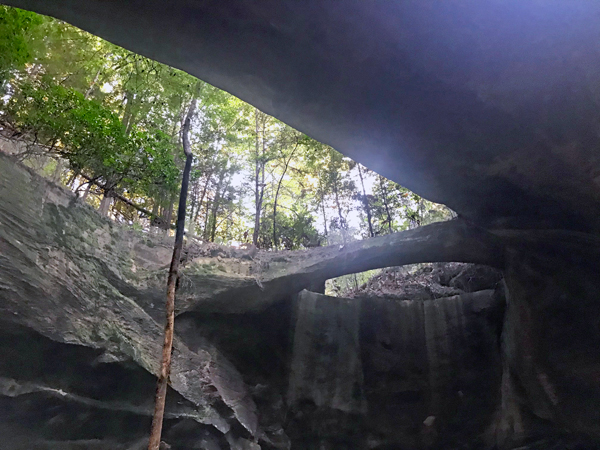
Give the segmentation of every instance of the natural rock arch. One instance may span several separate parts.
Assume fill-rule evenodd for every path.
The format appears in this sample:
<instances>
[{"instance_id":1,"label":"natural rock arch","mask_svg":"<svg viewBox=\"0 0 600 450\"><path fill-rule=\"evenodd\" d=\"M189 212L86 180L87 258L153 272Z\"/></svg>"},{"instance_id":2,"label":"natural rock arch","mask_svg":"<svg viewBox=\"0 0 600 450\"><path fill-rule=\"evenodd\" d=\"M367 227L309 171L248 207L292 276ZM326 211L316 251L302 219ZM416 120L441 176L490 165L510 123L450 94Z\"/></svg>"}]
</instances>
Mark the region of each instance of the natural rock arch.
<instances>
[{"instance_id":1,"label":"natural rock arch","mask_svg":"<svg viewBox=\"0 0 600 450\"><path fill-rule=\"evenodd\" d=\"M300 3L289 1L244 2L175 0L171 2L149 1L10 0L5 3L56 16L137 52L181 68L236 95L430 199L445 203L465 218L502 240L498 253L503 262L509 299L504 332L506 371L502 394L518 405L501 409L498 429L507 435L524 431L515 422L517 408L563 428L600 437L598 370L600 341L600 286L597 275L600 265L600 251L597 234L600 228L600 148L598 95L600 4L586 1L521 2L491 1L350 1L339 4L314 0Z\"/></svg>"}]
</instances>

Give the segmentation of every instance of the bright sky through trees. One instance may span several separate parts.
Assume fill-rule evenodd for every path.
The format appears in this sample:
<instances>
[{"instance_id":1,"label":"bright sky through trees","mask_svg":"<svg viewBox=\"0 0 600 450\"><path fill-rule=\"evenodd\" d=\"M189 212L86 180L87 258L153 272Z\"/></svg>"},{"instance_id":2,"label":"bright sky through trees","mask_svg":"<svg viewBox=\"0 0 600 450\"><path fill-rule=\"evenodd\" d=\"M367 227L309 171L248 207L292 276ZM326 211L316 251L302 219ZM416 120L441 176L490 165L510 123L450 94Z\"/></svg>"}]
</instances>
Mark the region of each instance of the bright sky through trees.
<instances>
[{"instance_id":1,"label":"bright sky through trees","mask_svg":"<svg viewBox=\"0 0 600 450\"><path fill-rule=\"evenodd\" d=\"M238 99L183 72L135 54L57 20L0 5L0 96L0 149L20 148L19 159L72 189L103 214L146 231L161 229L167 234L173 225L182 166L181 133L184 117L193 98L199 104L191 125L190 138L194 160L191 174L186 226L188 233L204 241L224 243L251 242L264 249L302 248L380 235L451 217L450 210L425 200L260 111Z\"/></svg>"}]
</instances>

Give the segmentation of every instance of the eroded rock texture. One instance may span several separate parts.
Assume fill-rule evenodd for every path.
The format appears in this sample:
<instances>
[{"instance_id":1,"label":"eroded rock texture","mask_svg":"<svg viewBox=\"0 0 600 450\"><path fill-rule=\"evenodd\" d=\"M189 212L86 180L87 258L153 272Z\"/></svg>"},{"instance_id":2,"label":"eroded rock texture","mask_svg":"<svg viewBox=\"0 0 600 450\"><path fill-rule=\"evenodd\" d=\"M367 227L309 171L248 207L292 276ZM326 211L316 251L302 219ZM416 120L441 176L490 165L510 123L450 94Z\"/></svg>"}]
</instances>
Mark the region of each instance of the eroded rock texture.
<instances>
[{"instance_id":1,"label":"eroded rock texture","mask_svg":"<svg viewBox=\"0 0 600 450\"><path fill-rule=\"evenodd\" d=\"M12 162L6 157L0 157L0 309L3 372L0 382L6 408L2 410L6 426L24 429L27 445L33 445L38 441L56 440L55 448L66 446L61 440L85 441L79 447L85 448L89 439L113 440L106 448L144 436L151 413L155 374L159 365L156 357L162 346L162 327L136 303L132 294L163 284L165 262L170 252L168 246L128 232L103 219L92 209L78 202L75 197ZM186 419L224 434L230 432L234 425L251 435L257 432L255 405L247 393L240 374L217 349L208 345L191 350L177 338L173 358L169 417ZM33 415L31 420L21 417L23 400Z\"/></svg>"},{"instance_id":2,"label":"eroded rock texture","mask_svg":"<svg viewBox=\"0 0 600 450\"><path fill-rule=\"evenodd\" d=\"M600 243L596 238L587 235L557 232L535 233L517 245L513 243L508 245L505 277L508 295L508 305L504 331L504 344L511 395L524 411L521 416L508 413L512 427L521 428L534 416L543 419L546 427L582 432L600 441L600 333L600 281L597 274L600 269Z\"/></svg>"},{"instance_id":3,"label":"eroded rock texture","mask_svg":"<svg viewBox=\"0 0 600 450\"><path fill-rule=\"evenodd\" d=\"M600 399L598 376L600 341L598 299L599 242L591 235L559 231L484 231L457 220L354 244L305 251L272 254L189 244L186 249L178 299L175 346L164 439L174 450L357 449L595 448L600 435L597 405ZM2 449L142 449L146 445L161 341L164 282L171 244L151 235L130 231L103 218L72 195L4 156L0 156L0 424ZM395 268L385 272L354 299L330 298L300 289L320 287L327 278L359 270L418 261L436 260L475 260L504 268L504 276L489 267L453 263L430 266L399 279ZM403 289L384 290L393 278Z\"/></svg>"},{"instance_id":4,"label":"eroded rock texture","mask_svg":"<svg viewBox=\"0 0 600 450\"><path fill-rule=\"evenodd\" d=\"M142 442L149 425L161 337L161 312L166 268L170 252L169 243L116 226L66 192L2 156L0 160L0 277L1 285L0 382L2 425L7 431L6 448L128 448ZM319 249L317 258L304 254L254 260L244 254L224 254L224 249L203 249L187 248L186 269L180 281L182 296L197 306L179 311L165 438L181 449L187 446L202 448L251 448L257 440L265 447L289 448L291 438L297 440L307 432L288 422L288 409L314 388L301 373L321 349L318 341L303 343L299 336L303 327L310 333L311 319L292 310L292 294L315 281L310 274L321 273L321 283L332 274L331 261L341 258L347 270L354 269L353 261L361 260L359 249ZM329 410L366 416L368 404L360 382L338 393L336 381L319 389L324 400L314 403ZM352 300L354 334L337 343L343 369L340 379L349 374L358 381L363 370L357 346L363 306ZM243 314L230 315L231 308L214 309L219 299L204 301L213 286L221 302L236 302ZM246 285L250 296L263 292L262 308L241 296ZM375 260L378 246L369 246L362 261ZM321 377L330 378L327 362L317 367ZM357 390L362 392L351 408L344 406ZM203 286L202 295L194 286Z\"/></svg>"},{"instance_id":5,"label":"eroded rock texture","mask_svg":"<svg viewBox=\"0 0 600 450\"><path fill-rule=\"evenodd\" d=\"M438 225L341 248L337 246L308 252L263 254L211 246L187 245L178 301L177 332L164 438L174 449L280 449L511 448L526 443L531 448L592 448L598 433L598 306L597 299L598 242L587 235L561 232L521 233L497 231L493 235L458 222ZM124 229L103 218L69 193L0 155L0 428L3 432L2 449L143 449L149 425L161 337L164 279L170 255L170 241ZM441 260L474 259L505 267L506 280L489 267L458 264L436 265L399 278L400 290L368 289L355 299L334 298L299 290L321 285L328 277L390 264L434 260L436 253ZM388 270L372 282L387 287L385 279L398 281L397 271ZM557 261L569 261L559 271Z\"/></svg>"},{"instance_id":6,"label":"eroded rock texture","mask_svg":"<svg viewBox=\"0 0 600 450\"><path fill-rule=\"evenodd\" d=\"M434 234L424 230L398 238L419 257L419 246L427 246L427 261L446 261L456 253L465 257L459 261L493 264L504 270L508 304L502 340L501 402L489 433L492 445L510 447L536 436L547 436L535 448L576 448L555 433L581 433L599 442L599 312L600 148L598 92L600 3L586 0L559 1L450 0L325 2L320 0L236 1L142 0L2 0L10 4L54 15L124 46L187 71L229 91L424 196L443 203L484 229L473 242L473 228L454 223ZM147 248L87 214L44 184L28 183L19 176L3 178L1 227L3 317L51 340L110 351L102 360L129 358L146 371L153 371L148 355L157 344L160 293L149 275L138 279L142 258L131 255ZM280 351L275 380L285 386L286 345L263 315L277 310L287 293L311 286L315 272L343 265L346 254L335 257L331 248L326 257L286 272L290 265L270 260L285 267L279 275L255 261L232 271L223 263L205 263L195 282L183 283L180 320L198 340L193 350L178 342L176 363L184 376L173 379L173 388L202 410L200 422L214 422L223 430L238 424L250 434L255 421L250 402L239 402L239 375L232 376L232 390L225 389L206 361L222 361L220 354L194 328L196 321L209 327L211 337L224 347L232 341L212 328L213 321L238 334L245 324L259 324L281 340L273 346L251 345L253 356L269 359L267 348ZM259 414L273 434L285 441L273 412ZM265 404L280 405L280 397L257 387L253 396ZM247 447L246 436L239 432L227 435L227 445ZM379 240L367 258L375 264L384 247ZM161 265L149 255L151 272ZM348 252L354 262L360 261L360 252ZM204 447L220 445L205 437ZM453 251L462 243L468 254ZM239 300L247 294L248 309ZM233 319L223 313L245 314ZM578 448L594 448L589 441Z\"/></svg>"},{"instance_id":7,"label":"eroded rock texture","mask_svg":"<svg viewBox=\"0 0 600 450\"><path fill-rule=\"evenodd\" d=\"M299 441L298 448L451 448L468 443L470 449L480 446L501 394L498 389L501 372L499 338L504 299L491 289L432 300L398 300L387 298L348 299L329 297L304 291L299 296L288 396L294 438Z\"/></svg>"}]
</instances>

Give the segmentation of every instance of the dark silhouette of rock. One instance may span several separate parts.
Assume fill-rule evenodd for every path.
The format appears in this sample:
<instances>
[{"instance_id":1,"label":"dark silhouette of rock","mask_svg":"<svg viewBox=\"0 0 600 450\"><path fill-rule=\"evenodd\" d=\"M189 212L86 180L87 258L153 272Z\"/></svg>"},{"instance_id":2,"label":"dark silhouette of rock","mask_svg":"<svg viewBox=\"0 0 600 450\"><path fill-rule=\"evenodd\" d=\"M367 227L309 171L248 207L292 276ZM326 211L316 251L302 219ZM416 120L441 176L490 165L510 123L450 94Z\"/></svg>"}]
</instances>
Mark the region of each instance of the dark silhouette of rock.
<instances>
[{"instance_id":1,"label":"dark silhouette of rock","mask_svg":"<svg viewBox=\"0 0 600 450\"><path fill-rule=\"evenodd\" d=\"M346 0L343 5L315 0L299 2L288 0L253 2L171 0L167 8L161 0L86 1L72 0L2 0L8 4L55 16L122 46L181 69L226 90L429 199L446 204L462 216L486 226L520 228L562 228L590 231L600 231L600 165L596 84L600 66L598 39L600 4L586 0L563 2L518 2L466 0L380 1Z\"/></svg>"},{"instance_id":2,"label":"dark silhouette of rock","mask_svg":"<svg viewBox=\"0 0 600 450\"><path fill-rule=\"evenodd\" d=\"M572 434L600 441L599 329L600 267L600 147L598 95L600 3L585 0L540 2L458 0L386 1L241 1L139 0L5 0L9 4L56 16L126 47L182 69L232 93L422 195L451 207L464 220L398 237L409 251L412 236L429 251L426 261L447 261L448 255L467 254L461 261L492 264L503 270L507 305L502 337L502 371L499 409L488 431L489 447L576 448ZM121 232L88 214L73 214L73 200L34 180L29 188L30 175L18 170L16 176L3 174L0 223L2 320L25 327L25 333L110 354L88 354L92 361L129 359L145 373L153 373L153 360L159 294L148 276L137 279L138 262L146 261L142 272L159 271L162 248L131 239L117 251L111 248ZM311 286L309 276L320 271L297 262L290 279L278 275L273 267L282 263L260 259L260 255L228 265L205 263L196 268L199 282L181 298L180 321L194 322L198 316L226 313L267 314L292 291ZM224 430L234 425L251 434L257 419L246 394L239 391L238 375L232 376L232 390L221 375L232 368L213 350L199 353L179 344L177 360L185 377L172 379L174 389L202 411L200 421ZM42 419L60 431L77 422L59 415ZM421 428L425 446L439 438L437 417L432 427ZM274 421L262 441L287 443ZM327 267L346 267L333 273L356 267L326 253ZM12 430L44 432L38 423L22 422ZM364 444L369 448L385 447L382 439L376 435ZM106 445L83 436L78 447ZM64 438L47 431L58 447L67 448ZM234 442L255 444L238 429ZM112 444L117 433L102 435ZM371 248L370 262L381 249ZM450 236L448 249L443 245L443 236ZM408 255L420 256L415 245ZM405 259L390 265L418 262ZM49 386L34 378L35 386ZM587 441L578 448L594 448Z\"/></svg>"}]
</instances>

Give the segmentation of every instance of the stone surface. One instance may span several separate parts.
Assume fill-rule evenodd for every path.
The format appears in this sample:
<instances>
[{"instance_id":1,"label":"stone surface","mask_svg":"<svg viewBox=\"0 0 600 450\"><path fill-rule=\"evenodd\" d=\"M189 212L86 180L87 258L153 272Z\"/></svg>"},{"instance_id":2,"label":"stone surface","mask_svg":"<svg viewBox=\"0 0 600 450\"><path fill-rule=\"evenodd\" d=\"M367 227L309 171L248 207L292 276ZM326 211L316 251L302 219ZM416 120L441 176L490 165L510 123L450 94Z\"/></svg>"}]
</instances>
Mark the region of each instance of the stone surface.
<instances>
[{"instance_id":1,"label":"stone surface","mask_svg":"<svg viewBox=\"0 0 600 450\"><path fill-rule=\"evenodd\" d=\"M492 433L508 447L545 421L547 430L586 433L598 440L600 429L597 413L599 295L597 234L600 229L600 147L598 94L600 3L589 1L422 0L393 2L352 0L342 3L318 1L195 1L126 0L115 2L99 0L4 0L10 4L54 15L124 46L187 71L236 95L428 198L448 205L460 215L498 234L507 249L497 252L505 268L509 306L505 325L501 407ZM19 215L1 218L8 237L2 240L4 309L3 316L65 342L95 344L96 335L79 336L93 325L90 317L105 316L119 325L99 328L99 342L113 336L126 349L108 351L118 359L124 354L148 369L144 352L132 355L130 337L140 330L109 310L83 309L86 323L61 322L62 336L53 336L49 324L62 320L80 295L95 298L94 291L62 289L60 282L43 284L54 270L84 279L97 272L107 273L121 295L126 287L108 270L119 258L104 260L107 234L101 231L94 246L102 257L82 272L46 240L55 240L75 254L79 245L64 226L65 236L44 230L37 238L43 245L33 251L25 242L33 236L27 226L44 220L60 220L66 206L19 210L33 193L25 189L2 200ZM543 438L529 444L531 448L575 448L567 438L556 443ZM146 316L117 295L121 305L146 324ZM31 301L42 292L45 303L36 311ZM51 260L64 261L60 269L46 262ZM424 442L438 439L434 432L424 436ZM212 288L226 281L214 276ZM592 233L581 236L564 230ZM366 444L377 447L377 438ZM255 287L253 299L261 297Z\"/></svg>"},{"instance_id":2,"label":"stone surface","mask_svg":"<svg viewBox=\"0 0 600 450\"><path fill-rule=\"evenodd\" d=\"M504 346L515 392L519 394L518 403L537 416L567 429L575 429L600 440L600 349L600 280L598 276L600 268L600 240L579 234L550 233L530 237L526 245L509 247L508 254L509 262L505 280L509 294L504 338Z\"/></svg>"},{"instance_id":3,"label":"stone surface","mask_svg":"<svg viewBox=\"0 0 600 450\"><path fill-rule=\"evenodd\" d=\"M472 448L593 448L600 441L598 373L598 296L599 242L595 237L578 232L493 230L490 234L458 221L351 245L269 255L213 246L186 246L179 301L195 307L181 309L176 321L177 333L164 437L174 450L271 449ZM149 427L161 335L163 290L171 243L115 225L61 189L0 154L0 427L3 449L143 449ZM386 270L373 283L400 282L396 294L372 288L370 298L340 299L304 292L294 301L295 292L328 277L383 265L436 259L459 257L504 266L505 281L490 267L465 264L433 264L399 278L397 269ZM230 301L236 301L236 308L215 306ZM505 291L508 299L507 313L503 316Z\"/></svg>"},{"instance_id":4,"label":"stone surface","mask_svg":"<svg viewBox=\"0 0 600 450\"><path fill-rule=\"evenodd\" d=\"M298 448L346 448L350 449L375 448L452 448L462 442L468 448L477 448L495 412L500 396L499 388L501 373L499 337L502 324L503 299L491 289L434 300L398 300L387 298L348 299L331 297L304 291L299 296L288 395L292 415L291 436Z\"/></svg>"},{"instance_id":5,"label":"stone surface","mask_svg":"<svg viewBox=\"0 0 600 450\"><path fill-rule=\"evenodd\" d=\"M4 371L1 383L9 404L14 400L33 397L55 402L62 399L83 411L90 410L120 411L144 421L151 415L155 380L162 341L162 327L126 294L147 286L148 280L141 276L160 269L164 277L164 257L170 251L141 236L116 226L63 190L1 156L0 167L0 312ZM181 340L175 339L170 397L174 400L174 417L187 417L201 424L211 425L225 434L235 422L253 434L257 432L257 418L254 405L238 372L214 347L207 346L191 351ZM111 398L120 392L115 376L123 369L124 398ZM63 365L71 368L63 375L59 374ZM131 427L132 438L141 428ZM72 367L73 361L81 361L81 367ZM78 376L78 372L87 373L90 379ZM62 424L70 423L65 416ZM22 345L25 340L31 345Z\"/></svg>"},{"instance_id":6,"label":"stone surface","mask_svg":"<svg viewBox=\"0 0 600 450\"><path fill-rule=\"evenodd\" d=\"M360 350L360 322L361 302L357 300L331 297L326 298L308 291L299 293L287 400L290 405L294 405L303 400L311 401L318 408L338 410L347 413L366 414L367 407L364 396L364 378Z\"/></svg>"},{"instance_id":7,"label":"stone surface","mask_svg":"<svg viewBox=\"0 0 600 450\"><path fill-rule=\"evenodd\" d=\"M552 1L446 0L369 1L347 0L342 4L317 0L216 1L173 0L166 6L162 0L2 0L8 4L52 15L99 35L119 45L184 70L239 97L429 199L440 202L481 225L526 228L563 228L600 231L600 136L596 130L600 112L598 98L600 4L587 0Z\"/></svg>"},{"instance_id":8,"label":"stone surface","mask_svg":"<svg viewBox=\"0 0 600 450\"><path fill-rule=\"evenodd\" d=\"M170 256L169 243L115 225L78 201L76 197L0 154L0 321L0 398L6 412L1 422L16 428L14 449L21 445L62 446L94 446L129 445L143 439L149 423L161 338L161 307L166 269ZM399 237L397 243L409 245L406 254L376 259L395 237L371 242L366 247L328 248L248 260L232 249L187 247L184 273L180 281L183 292L195 292L187 277L201 281L212 278L214 260L242 273L261 269L262 283L256 280L256 272L245 277L272 299L257 310L250 301L242 311L256 316L238 316L241 322L232 328L221 327L232 319L200 305L178 317L169 402L166 433L179 443L188 442L208 427L215 428L202 445L250 447L255 444L247 439L251 433L276 448L289 448L289 438L282 427L291 351L289 329L294 327L290 310L276 306L302 288L310 286L315 275L324 281L329 276L357 269L356 263L377 264L414 258L427 239L419 233L408 234L406 239ZM287 316L270 335L259 332L279 319L273 313ZM258 375L252 375L257 361L267 369ZM218 279L242 277L241 273L223 273ZM458 229L458 243L462 242L464 226L459 224ZM352 392L340 393L336 405ZM267 412L258 416L255 402ZM184 429L180 421L196 423ZM306 346L307 358L314 349ZM253 336L244 323L255 329ZM230 351L234 338L236 351ZM154 308L147 303L156 300ZM237 367L247 371L243 376Z\"/></svg>"}]
</instances>

